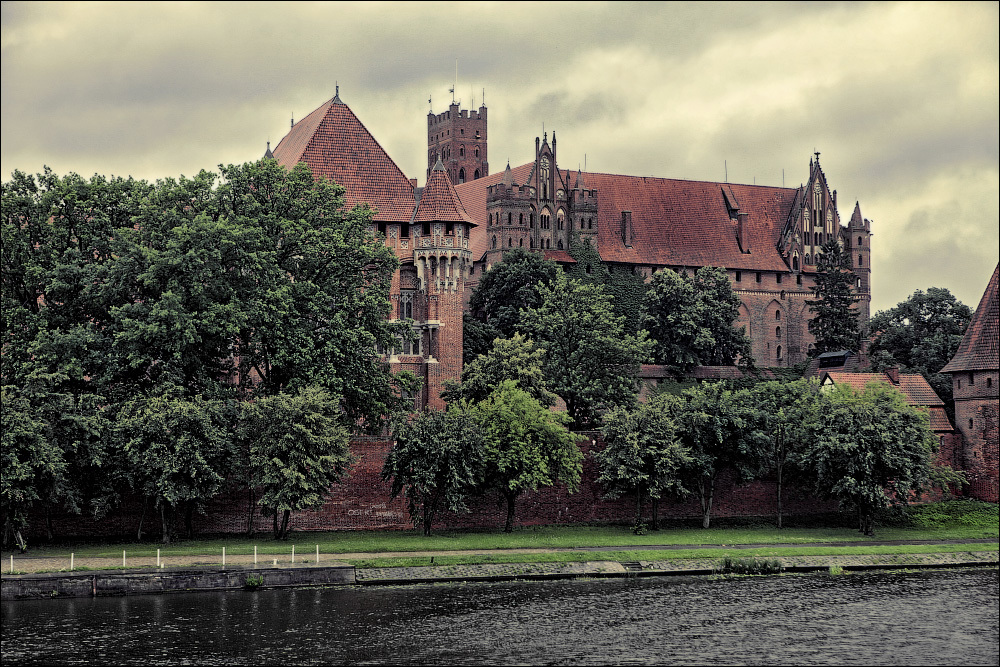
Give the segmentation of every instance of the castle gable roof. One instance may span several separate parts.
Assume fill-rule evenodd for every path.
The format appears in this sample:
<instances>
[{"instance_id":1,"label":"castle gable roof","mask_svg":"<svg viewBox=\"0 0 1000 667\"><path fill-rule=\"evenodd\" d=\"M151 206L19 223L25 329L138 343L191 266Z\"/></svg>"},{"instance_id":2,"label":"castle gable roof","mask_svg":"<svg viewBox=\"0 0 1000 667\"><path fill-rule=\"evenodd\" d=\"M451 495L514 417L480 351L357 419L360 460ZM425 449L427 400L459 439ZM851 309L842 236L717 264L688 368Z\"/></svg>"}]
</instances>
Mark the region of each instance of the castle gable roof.
<instances>
[{"instance_id":1,"label":"castle gable roof","mask_svg":"<svg viewBox=\"0 0 1000 667\"><path fill-rule=\"evenodd\" d=\"M340 100L338 95L325 103L294 125L273 151L274 158L285 167L291 168L301 162L307 163L315 177L324 176L345 187L345 204L348 209L363 203L378 210L374 220L409 222L414 211L415 201L413 185L347 105Z\"/></svg>"},{"instance_id":2,"label":"castle gable roof","mask_svg":"<svg viewBox=\"0 0 1000 667\"><path fill-rule=\"evenodd\" d=\"M414 213L413 222L454 222L467 223L472 225L476 224L466 211L439 158L423 190L417 208Z\"/></svg>"},{"instance_id":3,"label":"castle gable roof","mask_svg":"<svg viewBox=\"0 0 1000 667\"><path fill-rule=\"evenodd\" d=\"M869 383L881 383L890 385L902 393L907 403L914 406L927 408L930 416L930 426L933 431L952 431L953 428L944 409L945 404L923 376L918 374L899 374L897 384L885 373L856 373L836 371L822 373L822 384L848 385L861 392Z\"/></svg>"},{"instance_id":4,"label":"castle gable roof","mask_svg":"<svg viewBox=\"0 0 1000 667\"><path fill-rule=\"evenodd\" d=\"M998 272L1000 272L1000 264L997 265L955 355L941 372L948 373L976 370L997 370L1000 366L1000 310L998 302Z\"/></svg>"},{"instance_id":5,"label":"castle gable roof","mask_svg":"<svg viewBox=\"0 0 1000 667\"><path fill-rule=\"evenodd\" d=\"M598 212L598 251L603 261L660 266L700 267L711 266L760 271L787 271L788 267L777 248L780 236L798 189L580 172L588 188L597 190ZM505 174L497 173L484 178L462 184L456 188L467 211L476 220L486 220L486 187L500 183ZM739 212L748 214L746 239L749 253L742 252L737 241L736 225L728 205L738 201ZM480 258L487 249L486 226L481 226L472 233L471 243L476 259ZM621 239L622 212L630 212L634 231L630 248ZM510 169L515 182L526 183L534 166L533 162Z\"/></svg>"}]
</instances>

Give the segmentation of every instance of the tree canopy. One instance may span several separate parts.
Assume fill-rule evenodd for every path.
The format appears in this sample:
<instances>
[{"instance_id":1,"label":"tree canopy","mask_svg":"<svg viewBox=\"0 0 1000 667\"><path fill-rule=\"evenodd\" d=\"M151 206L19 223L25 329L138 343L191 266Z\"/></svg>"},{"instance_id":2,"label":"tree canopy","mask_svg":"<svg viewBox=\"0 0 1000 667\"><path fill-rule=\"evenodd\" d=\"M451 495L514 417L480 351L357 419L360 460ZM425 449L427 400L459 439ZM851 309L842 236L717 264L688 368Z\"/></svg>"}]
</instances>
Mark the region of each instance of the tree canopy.
<instances>
[{"instance_id":1,"label":"tree canopy","mask_svg":"<svg viewBox=\"0 0 1000 667\"><path fill-rule=\"evenodd\" d=\"M487 353L496 338L511 338L520 326L522 309L537 307L542 302L536 286L540 283L549 284L560 270L555 262L546 259L539 253L516 249L505 254L503 260L484 273L470 296L469 310L464 319L463 358L465 363L471 363L478 355Z\"/></svg>"},{"instance_id":2,"label":"tree canopy","mask_svg":"<svg viewBox=\"0 0 1000 667\"><path fill-rule=\"evenodd\" d=\"M856 311L851 308L855 304L854 275L851 270L850 257L836 239L831 239L822 244L813 285L811 289L815 298L806 302L814 314L807 326L815 338L814 354L842 350L859 351L861 336Z\"/></svg>"},{"instance_id":3,"label":"tree canopy","mask_svg":"<svg viewBox=\"0 0 1000 667\"><path fill-rule=\"evenodd\" d=\"M578 487L582 470L582 453L576 444L577 437L565 427L566 417L563 413L550 411L511 381L507 379L485 400L471 407L471 412L483 435L484 468L481 489L485 491L496 490L506 502L507 511L504 531L510 533L513 528L517 498L526 491L563 482L572 493Z\"/></svg>"},{"instance_id":4,"label":"tree canopy","mask_svg":"<svg viewBox=\"0 0 1000 667\"><path fill-rule=\"evenodd\" d=\"M635 399L639 367L648 359L652 345L643 331L634 337L624 333L622 318L613 316L610 298L599 285L587 285L572 279L560 272L550 285L539 284L537 288L541 300L537 307L523 309L521 328L545 353L543 360L544 377L549 390L562 399L575 428L584 428L597 423L600 413L617 405L630 405Z\"/></svg>"},{"instance_id":5,"label":"tree canopy","mask_svg":"<svg viewBox=\"0 0 1000 667\"><path fill-rule=\"evenodd\" d=\"M921 373L944 401L948 410L952 410L952 377L939 372L955 354L972 316L972 310L954 297L947 289L932 287L925 292L918 290L906 300L887 310L878 312L870 321L873 340L868 353L876 371L898 366L902 372Z\"/></svg>"},{"instance_id":6,"label":"tree canopy","mask_svg":"<svg viewBox=\"0 0 1000 667\"><path fill-rule=\"evenodd\" d=\"M723 269L712 267L701 267L693 276L668 269L662 269L654 273L643 303L643 325L654 341L653 356L657 363L666 365L679 377L698 365L731 365L738 362L752 366L751 343L744 330L732 326L739 314L740 299L733 293L728 277Z\"/></svg>"},{"instance_id":7,"label":"tree canopy","mask_svg":"<svg viewBox=\"0 0 1000 667\"><path fill-rule=\"evenodd\" d=\"M446 380L447 389L441 394L447 401L456 403L464 399L474 403L483 400L505 380L514 380L525 391L545 407L555 404L556 396L547 389L543 374L543 364L544 350L538 348L529 340L519 333L515 333L511 339L496 338L489 350L464 366L461 383Z\"/></svg>"}]
</instances>

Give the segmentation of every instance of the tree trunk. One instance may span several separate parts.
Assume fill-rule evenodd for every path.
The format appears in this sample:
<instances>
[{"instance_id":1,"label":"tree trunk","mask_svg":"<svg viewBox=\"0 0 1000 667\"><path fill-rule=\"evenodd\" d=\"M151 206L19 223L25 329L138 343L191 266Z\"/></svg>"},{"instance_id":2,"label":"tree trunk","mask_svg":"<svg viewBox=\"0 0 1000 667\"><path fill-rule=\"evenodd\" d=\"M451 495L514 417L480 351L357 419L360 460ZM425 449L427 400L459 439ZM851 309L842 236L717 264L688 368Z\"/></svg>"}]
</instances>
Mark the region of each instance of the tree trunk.
<instances>
[{"instance_id":1,"label":"tree trunk","mask_svg":"<svg viewBox=\"0 0 1000 667\"><path fill-rule=\"evenodd\" d=\"M512 533L515 513L516 494L512 493L505 493L504 495L506 499L507 511L506 521L504 531L506 533Z\"/></svg>"},{"instance_id":2,"label":"tree trunk","mask_svg":"<svg viewBox=\"0 0 1000 667\"><path fill-rule=\"evenodd\" d=\"M778 464L777 469L776 500L777 500L777 526L780 530L783 526L782 494L782 480L783 466Z\"/></svg>"},{"instance_id":3,"label":"tree trunk","mask_svg":"<svg viewBox=\"0 0 1000 667\"><path fill-rule=\"evenodd\" d=\"M290 510L286 508L283 512L280 531L280 539L286 539L288 535L289 529L289 524Z\"/></svg>"},{"instance_id":4,"label":"tree trunk","mask_svg":"<svg viewBox=\"0 0 1000 667\"><path fill-rule=\"evenodd\" d=\"M161 528L162 532L162 544L170 544L171 537L170 524L170 513L166 501L161 501L160 504Z\"/></svg>"},{"instance_id":5,"label":"tree trunk","mask_svg":"<svg viewBox=\"0 0 1000 667\"><path fill-rule=\"evenodd\" d=\"M710 527L711 512L714 492L714 476L702 476L698 483L699 496L701 503L703 515L702 526L706 529Z\"/></svg>"},{"instance_id":6,"label":"tree trunk","mask_svg":"<svg viewBox=\"0 0 1000 667\"><path fill-rule=\"evenodd\" d=\"M652 513L651 526L652 530L659 530L658 518L659 504L659 499L655 497L651 499L651 509Z\"/></svg>"},{"instance_id":7,"label":"tree trunk","mask_svg":"<svg viewBox=\"0 0 1000 667\"><path fill-rule=\"evenodd\" d=\"M636 488L636 509L635 526L638 526L642 521L643 498L643 494L640 488Z\"/></svg>"},{"instance_id":8,"label":"tree trunk","mask_svg":"<svg viewBox=\"0 0 1000 667\"><path fill-rule=\"evenodd\" d=\"M430 535L432 520L431 511L425 498L422 509L423 515L423 533L425 537Z\"/></svg>"},{"instance_id":9,"label":"tree trunk","mask_svg":"<svg viewBox=\"0 0 1000 667\"><path fill-rule=\"evenodd\" d=\"M48 542L52 542L54 538L54 534L50 507L47 503L44 508L44 514L46 530L46 537Z\"/></svg>"},{"instance_id":10,"label":"tree trunk","mask_svg":"<svg viewBox=\"0 0 1000 667\"><path fill-rule=\"evenodd\" d=\"M137 533L137 541L141 542L142 538L143 526L147 510L149 500L148 496L144 496L143 500L142 509L138 526Z\"/></svg>"}]
</instances>

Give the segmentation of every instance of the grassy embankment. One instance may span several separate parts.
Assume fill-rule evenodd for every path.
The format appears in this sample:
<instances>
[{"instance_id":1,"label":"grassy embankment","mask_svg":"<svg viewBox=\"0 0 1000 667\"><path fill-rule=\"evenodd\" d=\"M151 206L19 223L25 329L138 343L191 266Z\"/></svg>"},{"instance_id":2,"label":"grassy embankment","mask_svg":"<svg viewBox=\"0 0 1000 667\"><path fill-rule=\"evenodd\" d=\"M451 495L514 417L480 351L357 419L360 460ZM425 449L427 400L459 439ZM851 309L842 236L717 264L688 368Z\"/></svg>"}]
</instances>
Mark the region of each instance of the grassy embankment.
<instances>
[{"instance_id":1,"label":"grassy embankment","mask_svg":"<svg viewBox=\"0 0 1000 667\"><path fill-rule=\"evenodd\" d=\"M80 543L33 547L28 554L14 558L48 557L62 561L72 551L77 558L119 558L124 549L131 558L155 556L159 548L162 558L204 556L204 563L216 562L225 546L227 556L253 555L255 545L260 556L287 562L292 545L296 545L296 562L314 562L316 544L320 549L322 561L342 560L360 567L420 566L430 564L431 554L436 565L456 565L477 563L615 561L737 557L763 557L837 555L905 554L997 551L997 544L957 545L809 546L821 542L855 542L871 540L849 527L850 517L825 517L825 527L813 519L780 530L761 520L716 520L714 528L700 529L682 521L638 536L627 526L553 526L522 528L512 533L443 531L426 538L415 531L369 531L294 533L288 541L232 536L210 539L179 540L166 547L153 542ZM909 507L904 514L889 511L882 516L875 540L883 541L914 540L940 541L998 537L998 505L963 500ZM761 546L729 550L720 547L751 544ZM445 554L449 551L477 551L483 554ZM662 545L680 546L672 549L642 549ZM9 552L3 552L2 561L6 565ZM552 549L560 551L544 552L522 551Z\"/></svg>"}]
</instances>

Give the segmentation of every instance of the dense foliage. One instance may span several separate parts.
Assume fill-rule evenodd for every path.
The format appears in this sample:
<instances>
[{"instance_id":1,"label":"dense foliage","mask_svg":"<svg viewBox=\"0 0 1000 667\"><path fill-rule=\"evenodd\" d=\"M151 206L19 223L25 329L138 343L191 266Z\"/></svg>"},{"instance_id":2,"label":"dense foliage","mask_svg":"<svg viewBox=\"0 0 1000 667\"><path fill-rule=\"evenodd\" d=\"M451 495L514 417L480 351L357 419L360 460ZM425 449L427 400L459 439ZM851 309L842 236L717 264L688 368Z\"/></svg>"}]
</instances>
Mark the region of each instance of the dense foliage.
<instances>
[{"instance_id":1,"label":"dense foliage","mask_svg":"<svg viewBox=\"0 0 1000 667\"><path fill-rule=\"evenodd\" d=\"M574 428L585 428L597 423L600 413L617 405L630 405L635 399L638 372L641 364L648 360L652 344L643 332L631 337L625 333L622 319L613 315L609 297L600 286L583 284L560 272L549 285L540 284L537 288L540 299L539 306L523 310L521 328L545 353L543 360L543 372L548 389L563 400Z\"/></svg>"},{"instance_id":2,"label":"dense foliage","mask_svg":"<svg viewBox=\"0 0 1000 667\"><path fill-rule=\"evenodd\" d=\"M869 321L873 337L869 352L874 369L879 371L896 366L903 372L921 374L943 400L950 415L953 408L951 376L939 372L955 354L972 316L972 310L954 297L947 289L932 287L925 292L918 290L906 300L888 310L879 312Z\"/></svg>"},{"instance_id":3,"label":"dense foliage","mask_svg":"<svg viewBox=\"0 0 1000 667\"><path fill-rule=\"evenodd\" d=\"M4 456L19 475L4 478L3 517L6 537L24 523L26 505L90 513L99 518L129 490L151 499L163 513L197 507L234 471L228 463L218 462L215 427L232 434L233 418L201 417L187 411L214 412L218 401L249 401L319 386L338 397L335 421L344 429L381 430L385 417L402 408L398 390L413 379L392 377L376 351L391 347L402 330L389 320L388 290L399 260L371 232L371 210L343 211L343 189L324 179L315 180L303 164L289 171L270 159L153 183L124 179L15 173L2 189L2 304L4 333L0 363L0 379L16 410L4 410ZM160 429L188 433L184 442L164 442ZM199 469L172 470L169 458L178 457ZM46 465L36 465L41 445L31 434L43 434ZM181 445L200 451L202 461L179 452Z\"/></svg>"},{"instance_id":4,"label":"dense foliage","mask_svg":"<svg viewBox=\"0 0 1000 667\"><path fill-rule=\"evenodd\" d=\"M843 350L857 351L860 347L861 334L856 313L852 308L855 302L854 285L854 275L851 270L849 253L845 252L837 239L830 239L822 245L812 289L815 299L806 301L814 314L807 327L815 338L814 354Z\"/></svg>"},{"instance_id":5,"label":"dense foliage","mask_svg":"<svg viewBox=\"0 0 1000 667\"><path fill-rule=\"evenodd\" d=\"M456 403L464 399L474 403L483 400L505 380L512 380L542 405L548 407L556 403L556 396L547 389L543 373L543 359L545 352L519 333L515 333L510 339L496 338L489 350L464 366L460 384L450 380L445 381L446 389L441 395L450 403Z\"/></svg>"},{"instance_id":6,"label":"dense foliage","mask_svg":"<svg viewBox=\"0 0 1000 667\"><path fill-rule=\"evenodd\" d=\"M702 267L693 276L668 269L662 269L654 273L644 300L642 323L654 341L653 355L656 363L666 365L679 377L698 365L732 365L738 362L744 366L752 366L751 343L744 330L732 325L738 317L740 299L733 293L730 282L724 270L712 267Z\"/></svg>"}]
</instances>

